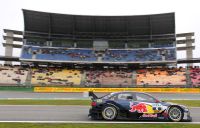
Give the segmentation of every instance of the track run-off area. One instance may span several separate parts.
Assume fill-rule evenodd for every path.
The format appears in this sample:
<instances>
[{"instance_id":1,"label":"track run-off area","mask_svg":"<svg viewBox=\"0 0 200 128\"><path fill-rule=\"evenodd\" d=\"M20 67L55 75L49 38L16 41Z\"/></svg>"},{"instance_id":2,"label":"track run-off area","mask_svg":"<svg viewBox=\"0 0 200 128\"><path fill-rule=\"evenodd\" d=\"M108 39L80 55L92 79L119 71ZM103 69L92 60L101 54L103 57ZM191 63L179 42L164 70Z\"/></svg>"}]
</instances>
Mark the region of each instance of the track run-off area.
<instances>
[{"instance_id":1,"label":"track run-off area","mask_svg":"<svg viewBox=\"0 0 200 128\"><path fill-rule=\"evenodd\" d=\"M29 92L25 92L7 91L0 91L0 99L88 99L86 96L85 98L83 93L43 93ZM150 94L158 99L163 100L200 100L200 93L148 93ZM98 96L102 96L107 94L109 93L94 93Z\"/></svg>"},{"instance_id":2,"label":"track run-off area","mask_svg":"<svg viewBox=\"0 0 200 128\"><path fill-rule=\"evenodd\" d=\"M63 106L57 105L0 105L0 122L20 122L39 123L175 123L173 122L155 122L129 121L94 121L88 118L88 114L89 108L90 106L69 105L61 105ZM180 123L185 123L200 124L200 108L196 107L191 107L190 109L193 120L192 122L182 122Z\"/></svg>"},{"instance_id":3,"label":"track run-off area","mask_svg":"<svg viewBox=\"0 0 200 128\"><path fill-rule=\"evenodd\" d=\"M0 122L13 122L34 123L123 123L137 123L141 124L146 123L176 123L174 122L159 122L153 121L155 122L144 121L146 122L140 121L94 121L88 118L88 115L90 106L70 105L0 105ZM88 97L84 97L83 93L42 93L28 92L4 91L0 91L0 99L55 99L88 99ZM161 100L199 100L200 103L200 94L198 93L191 94L183 93L150 93L152 95L157 98ZM191 117L192 115L193 121L191 122L181 122L179 123L200 124L200 107L190 107ZM94 93L98 96L102 96L109 93Z\"/></svg>"}]
</instances>

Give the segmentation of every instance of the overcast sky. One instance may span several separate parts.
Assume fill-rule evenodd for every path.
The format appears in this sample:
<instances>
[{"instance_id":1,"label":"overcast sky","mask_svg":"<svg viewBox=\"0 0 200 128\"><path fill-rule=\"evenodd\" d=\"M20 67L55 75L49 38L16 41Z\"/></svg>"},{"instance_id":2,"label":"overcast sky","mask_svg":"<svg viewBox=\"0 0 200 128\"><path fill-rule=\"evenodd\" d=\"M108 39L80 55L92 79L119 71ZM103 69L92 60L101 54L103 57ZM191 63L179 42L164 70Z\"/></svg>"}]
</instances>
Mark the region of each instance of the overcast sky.
<instances>
[{"instance_id":1,"label":"overcast sky","mask_svg":"<svg viewBox=\"0 0 200 128\"><path fill-rule=\"evenodd\" d=\"M22 9L26 9L33 10L48 12L68 14L97 15L138 15L155 14L162 13L175 12L176 22L176 33L195 32L195 44L196 48L194 52L194 57L200 57L200 0L0 0L0 55L4 55L4 49L2 45L4 41L2 37L3 33L3 29L21 30L22 32L24 29L23 20ZM19 56L21 50L14 49L14 55ZM185 54L182 52L178 54L178 58L185 58Z\"/></svg>"}]
</instances>

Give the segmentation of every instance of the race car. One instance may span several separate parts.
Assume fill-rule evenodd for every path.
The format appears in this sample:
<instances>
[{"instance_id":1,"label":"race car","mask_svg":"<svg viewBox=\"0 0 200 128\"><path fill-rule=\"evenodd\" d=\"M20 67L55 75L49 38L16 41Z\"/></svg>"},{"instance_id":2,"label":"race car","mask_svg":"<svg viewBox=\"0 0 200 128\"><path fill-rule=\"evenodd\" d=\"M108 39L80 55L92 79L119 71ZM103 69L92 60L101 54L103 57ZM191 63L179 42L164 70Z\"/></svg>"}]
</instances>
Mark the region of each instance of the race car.
<instances>
[{"instance_id":1,"label":"race car","mask_svg":"<svg viewBox=\"0 0 200 128\"><path fill-rule=\"evenodd\" d=\"M107 120L144 120L156 120L171 121L175 122L186 121L192 121L189 110L188 108L182 105L161 101L146 93L136 92L117 92L111 93L102 97L97 97L93 92L89 92L89 96L90 96L92 101L91 103L91 107L89 111L89 117L94 120L98 120L102 119Z\"/></svg>"}]
</instances>

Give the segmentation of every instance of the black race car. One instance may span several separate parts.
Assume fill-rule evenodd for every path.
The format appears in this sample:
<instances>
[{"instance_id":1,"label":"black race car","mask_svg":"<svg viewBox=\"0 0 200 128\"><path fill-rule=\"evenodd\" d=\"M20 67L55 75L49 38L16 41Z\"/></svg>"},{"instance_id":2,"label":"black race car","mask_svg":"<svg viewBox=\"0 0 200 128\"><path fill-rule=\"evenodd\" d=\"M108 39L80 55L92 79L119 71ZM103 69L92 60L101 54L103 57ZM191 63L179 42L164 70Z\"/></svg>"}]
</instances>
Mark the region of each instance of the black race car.
<instances>
[{"instance_id":1,"label":"black race car","mask_svg":"<svg viewBox=\"0 0 200 128\"><path fill-rule=\"evenodd\" d=\"M161 120L177 122L184 121L192 121L189 110L188 108L182 105L160 101L150 95L145 93L135 92L119 92L111 93L102 97L97 97L93 92L89 92L89 96L91 96L92 97L91 108L89 111L89 115L88 116L92 118L90 119L100 120L98 119L111 120L120 119L125 120L123 119L132 120Z\"/></svg>"}]
</instances>

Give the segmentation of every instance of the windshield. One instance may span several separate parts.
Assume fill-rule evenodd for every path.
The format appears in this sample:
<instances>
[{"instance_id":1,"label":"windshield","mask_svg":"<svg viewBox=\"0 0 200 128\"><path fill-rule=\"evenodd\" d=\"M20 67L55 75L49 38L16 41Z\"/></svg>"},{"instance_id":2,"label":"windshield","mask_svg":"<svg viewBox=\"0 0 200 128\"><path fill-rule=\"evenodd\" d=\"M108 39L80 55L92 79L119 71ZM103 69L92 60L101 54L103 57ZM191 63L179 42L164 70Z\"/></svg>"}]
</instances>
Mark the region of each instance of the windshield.
<instances>
[{"instance_id":1,"label":"windshield","mask_svg":"<svg viewBox=\"0 0 200 128\"><path fill-rule=\"evenodd\" d=\"M148 102L160 102L160 101L150 95L143 93L136 93L136 97L137 101Z\"/></svg>"},{"instance_id":2,"label":"windshield","mask_svg":"<svg viewBox=\"0 0 200 128\"><path fill-rule=\"evenodd\" d=\"M104 96L100 97L100 98L104 99L108 99L114 95L115 94L117 93L111 93L109 94L108 94Z\"/></svg>"}]
</instances>

